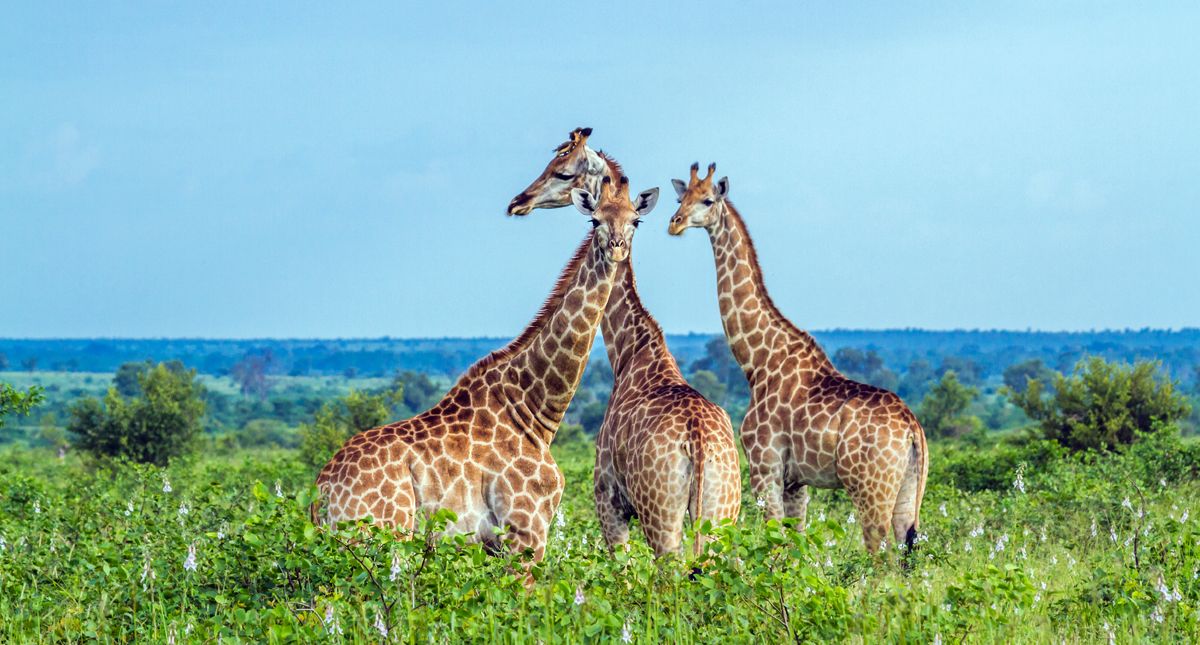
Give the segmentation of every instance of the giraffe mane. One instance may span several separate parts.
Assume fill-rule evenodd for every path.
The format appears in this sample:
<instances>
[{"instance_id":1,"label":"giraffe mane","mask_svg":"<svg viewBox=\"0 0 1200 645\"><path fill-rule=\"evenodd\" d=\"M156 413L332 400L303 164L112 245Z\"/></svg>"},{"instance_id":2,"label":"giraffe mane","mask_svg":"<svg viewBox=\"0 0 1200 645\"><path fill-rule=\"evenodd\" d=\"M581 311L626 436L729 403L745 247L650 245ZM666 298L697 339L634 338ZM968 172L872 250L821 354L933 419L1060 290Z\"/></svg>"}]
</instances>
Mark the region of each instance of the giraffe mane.
<instances>
[{"instance_id":1,"label":"giraffe mane","mask_svg":"<svg viewBox=\"0 0 1200 645\"><path fill-rule=\"evenodd\" d=\"M495 364L511 359L527 347L540 329L545 325L554 312L558 310L566 294L567 288L579 270L590 249L595 233L589 232L559 275L549 295L533 319L521 333L507 345L490 353L468 368L463 377L476 375Z\"/></svg>"},{"instance_id":2,"label":"giraffe mane","mask_svg":"<svg viewBox=\"0 0 1200 645\"><path fill-rule=\"evenodd\" d=\"M755 283L767 309L771 312L794 333L809 341L817 353L822 367L827 367L836 371L831 361L809 333L801 329L779 310L771 297L762 277L762 272L754 242L742 217L730 200L726 198L724 202L729 214L733 217L745 238L745 243L752 268L751 278Z\"/></svg>"},{"instance_id":3,"label":"giraffe mane","mask_svg":"<svg viewBox=\"0 0 1200 645\"><path fill-rule=\"evenodd\" d=\"M607 165L612 176L618 178L624 176L624 172L622 167L619 162L602 150L596 152Z\"/></svg>"}]
</instances>

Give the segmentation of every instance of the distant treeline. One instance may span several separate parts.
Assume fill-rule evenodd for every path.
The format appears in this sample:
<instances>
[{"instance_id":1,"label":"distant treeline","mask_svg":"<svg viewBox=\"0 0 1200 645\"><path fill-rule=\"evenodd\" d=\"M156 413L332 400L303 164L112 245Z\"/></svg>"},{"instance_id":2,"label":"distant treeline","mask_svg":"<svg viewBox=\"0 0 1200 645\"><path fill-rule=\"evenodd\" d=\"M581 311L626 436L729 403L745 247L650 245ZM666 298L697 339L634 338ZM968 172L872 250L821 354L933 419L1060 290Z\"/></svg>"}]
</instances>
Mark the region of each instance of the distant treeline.
<instances>
[{"instance_id":1,"label":"distant treeline","mask_svg":"<svg viewBox=\"0 0 1200 645\"><path fill-rule=\"evenodd\" d=\"M122 364L149 359L157 361L178 360L204 374L228 375L250 358L260 363L267 374L303 376L389 376L402 369L454 378L479 358L509 341L503 338L384 339L263 339L241 340L203 339L0 339L0 370L95 372L115 372ZM1152 359L1161 361L1166 372L1176 379L1190 380L1200 360L1200 328L1176 330L1143 330L1071 332L962 330L932 331L913 329L868 331L840 329L812 332L831 357L841 348L853 348L874 353L891 370L902 377L913 363L940 365L947 356L972 362L980 381L997 381L1006 366L1036 357L1055 370L1069 371L1082 356L1097 355L1112 360ZM705 346L718 335L695 334L668 335L668 343L682 365L689 366L710 352ZM598 340L595 357L602 360L603 346Z\"/></svg>"}]
</instances>

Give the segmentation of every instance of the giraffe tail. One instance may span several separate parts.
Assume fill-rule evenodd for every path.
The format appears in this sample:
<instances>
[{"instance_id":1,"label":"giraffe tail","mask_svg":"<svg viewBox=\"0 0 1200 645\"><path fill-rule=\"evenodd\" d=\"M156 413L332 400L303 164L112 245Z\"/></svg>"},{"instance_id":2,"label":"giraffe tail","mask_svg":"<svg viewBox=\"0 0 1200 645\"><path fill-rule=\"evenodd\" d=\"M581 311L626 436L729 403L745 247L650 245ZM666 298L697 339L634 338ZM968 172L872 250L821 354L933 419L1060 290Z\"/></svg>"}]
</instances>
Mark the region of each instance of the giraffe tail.
<instances>
[{"instance_id":1,"label":"giraffe tail","mask_svg":"<svg viewBox=\"0 0 1200 645\"><path fill-rule=\"evenodd\" d=\"M703 487L705 454L702 434L699 421L694 418L688 418L688 433L692 450L693 474L693 491L691 497L691 506L689 510L693 524L698 525L702 518L703 507L701 498ZM694 544L694 555L699 556L703 549L703 541L697 532Z\"/></svg>"},{"instance_id":2,"label":"giraffe tail","mask_svg":"<svg viewBox=\"0 0 1200 645\"><path fill-rule=\"evenodd\" d=\"M925 433L919 423L914 420L912 425L913 455L914 461L910 467L910 471L915 479L915 493L912 502L913 508L912 522L907 531L905 537L906 545L910 553L915 545L919 532L920 507L924 496L928 470L928 454Z\"/></svg>"}]
</instances>

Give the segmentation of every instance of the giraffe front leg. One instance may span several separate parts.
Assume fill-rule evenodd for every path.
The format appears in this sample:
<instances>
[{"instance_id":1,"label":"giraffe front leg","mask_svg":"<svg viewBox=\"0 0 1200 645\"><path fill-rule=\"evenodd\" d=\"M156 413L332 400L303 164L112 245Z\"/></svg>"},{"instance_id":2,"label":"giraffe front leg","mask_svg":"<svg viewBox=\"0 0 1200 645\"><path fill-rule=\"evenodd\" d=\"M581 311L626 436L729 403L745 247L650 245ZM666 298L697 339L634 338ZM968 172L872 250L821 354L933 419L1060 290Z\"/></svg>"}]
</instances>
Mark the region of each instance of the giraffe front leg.
<instances>
[{"instance_id":1,"label":"giraffe front leg","mask_svg":"<svg viewBox=\"0 0 1200 645\"><path fill-rule=\"evenodd\" d=\"M780 445L781 441L774 436L770 427L758 421L759 416L753 408L747 415L742 427L742 441L749 466L751 487L756 496L756 506L760 507L767 519L781 519L785 517L784 496L784 451Z\"/></svg>"},{"instance_id":2,"label":"giraffe front leg","mask_svg":"<svg viewBox=\"0 0 1200 645\"><path fill-rule=\"evenodd\" d=\"M630 511L628 503L620 492L616 482L610 476L597 472L595 479L594 494L595 507L601 527L603 536L610 549L621 547L628 548Z\"/></svg>"},{"instance_id":3,"label":"giraffe front leg","mask_svg":"<svg viewBox=\"0 0 1200 645\"><path fill-rule=\"evenodd\" d=\"M798 528L803 531L806 526L806 514L810 496L808 485L801 484L786 486L783 491L783 504L786 517L799 519Z\"/></svg>"}]
</instances>

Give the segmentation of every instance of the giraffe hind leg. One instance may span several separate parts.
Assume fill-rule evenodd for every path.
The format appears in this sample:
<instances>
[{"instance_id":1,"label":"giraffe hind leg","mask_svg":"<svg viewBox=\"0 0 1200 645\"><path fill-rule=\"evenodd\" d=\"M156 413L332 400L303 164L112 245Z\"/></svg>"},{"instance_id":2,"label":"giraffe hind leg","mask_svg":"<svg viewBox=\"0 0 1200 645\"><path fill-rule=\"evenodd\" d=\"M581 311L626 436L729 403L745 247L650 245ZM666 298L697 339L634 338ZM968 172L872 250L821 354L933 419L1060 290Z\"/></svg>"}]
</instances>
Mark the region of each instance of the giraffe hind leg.
<instances>
[{"instance_id":1,"label":"giraffe hind leg","mask_svg":"<svg viewBox=\"0 0 1200 645\"><path fill-rule=\"evenodd\" d=\"M892 525L894 537L898 543L903 542L911 549L915 544L918 531L918 517L917 517L919 486L922 475L921 461L916 444L910 450L908 462L904 470L900 486L892 513Z\"/></svg>"},{"instance_id":2,"label":"giraffe hind leg","mask_svg":"<svg viewBox=\"0 0 1200 645\"><path fill-rule=\"evenodd\" d=\"M595 506L603 536L610 548L627 545L630 533L629 522L633 515L632 509L614 481L605 477L596 482L594 493Z\"/></svg>"}]
</instances>

